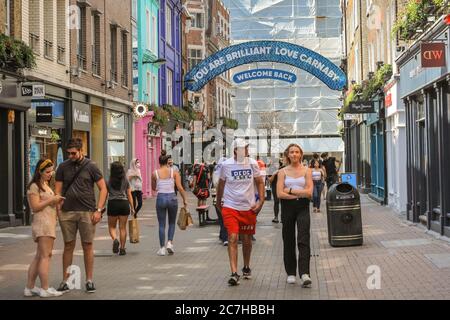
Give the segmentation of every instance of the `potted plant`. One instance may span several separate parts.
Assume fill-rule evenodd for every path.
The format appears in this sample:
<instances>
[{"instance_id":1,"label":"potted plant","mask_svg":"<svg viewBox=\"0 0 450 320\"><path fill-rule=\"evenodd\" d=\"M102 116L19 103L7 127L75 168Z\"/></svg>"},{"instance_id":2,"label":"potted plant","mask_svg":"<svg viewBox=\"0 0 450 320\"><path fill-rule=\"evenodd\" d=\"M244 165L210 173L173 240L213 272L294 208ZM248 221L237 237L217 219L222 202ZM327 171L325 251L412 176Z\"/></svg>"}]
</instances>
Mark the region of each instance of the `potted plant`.
<instances>
[{"instance_id":1,"label":"potted plant","mask_svg":"<svg viewBox=\"0 0 450 320\"><path fill-rule=\"evenodd\" d=\"M28 46L22 41L9 37L1 33L0 38L0 68L2 69L9 70L15 72L19 69L30 69L36 67L35 55L32 49Z\"/></svg>"}]
</instances>

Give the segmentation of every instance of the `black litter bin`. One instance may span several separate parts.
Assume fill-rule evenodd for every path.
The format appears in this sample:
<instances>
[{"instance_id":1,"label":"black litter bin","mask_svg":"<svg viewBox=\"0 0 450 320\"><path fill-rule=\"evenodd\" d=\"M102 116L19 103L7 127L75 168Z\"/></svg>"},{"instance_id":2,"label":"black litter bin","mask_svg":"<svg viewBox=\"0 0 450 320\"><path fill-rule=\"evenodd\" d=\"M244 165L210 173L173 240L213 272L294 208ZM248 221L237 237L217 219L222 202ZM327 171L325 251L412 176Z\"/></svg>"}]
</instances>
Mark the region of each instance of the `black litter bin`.
<instances>
[{"instance_id":1,"label":"black litter bin","mask_svg":"<svg viewBox=\"0 0 450 320\"><path fill-rule=\"evenodd\" d=\"M360 195L356 189L350 184L345 182L343 183L337 183L331 186L327 195L327 214L328 236L330 245L334 247L347 246L355 246L363 244L363 235L361 213Z\"/></svg>"}]
</instances>

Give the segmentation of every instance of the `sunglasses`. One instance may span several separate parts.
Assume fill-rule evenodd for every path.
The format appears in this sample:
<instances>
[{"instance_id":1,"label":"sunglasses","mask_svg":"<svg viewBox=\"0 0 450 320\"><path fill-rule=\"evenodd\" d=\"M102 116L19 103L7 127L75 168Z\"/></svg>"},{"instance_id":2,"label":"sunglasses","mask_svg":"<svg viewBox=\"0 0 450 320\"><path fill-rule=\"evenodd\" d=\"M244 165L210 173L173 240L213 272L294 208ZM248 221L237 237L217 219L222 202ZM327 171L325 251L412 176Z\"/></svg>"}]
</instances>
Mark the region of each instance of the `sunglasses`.
<instances>
[{"instance_id":1,"label":"sunglasses","mask_svg":"<svg viewBox=\"0 0 450 320\"><path fill-rule=\"evenodd\" d=\"M76 154L79 152L72 152L66 151L67 153L68 154L72 156L78 155Z\"/></svg>"}]
</instances>

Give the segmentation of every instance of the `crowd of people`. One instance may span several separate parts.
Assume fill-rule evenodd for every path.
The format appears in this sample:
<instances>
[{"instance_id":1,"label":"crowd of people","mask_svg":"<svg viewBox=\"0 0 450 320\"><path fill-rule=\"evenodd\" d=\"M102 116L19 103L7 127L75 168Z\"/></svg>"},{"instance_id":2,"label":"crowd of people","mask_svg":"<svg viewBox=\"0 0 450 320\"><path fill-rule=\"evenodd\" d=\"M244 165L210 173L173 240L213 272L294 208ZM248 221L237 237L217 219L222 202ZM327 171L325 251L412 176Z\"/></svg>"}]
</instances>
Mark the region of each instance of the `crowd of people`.
<instances>
[{"instance_id":1,"label":"crowd of people","mask_svg":"<svg viewBox=\"0 0 450 320\"><path fill-rule=\"evenodd\" d=\"M232 158L222 158L214 164L198 163L183 173L189 187L197 198L197 209L207 206L207 200L212 193L220 227L219 238L227 248L231 274L227 283L232 286L238 285L241 277L238 273L238 243L242 242L243 265L242 274L243 279L252 279L251 255L258 214L264 205L267 185L273 194L273 223L282 223L283 254L288 284L296 283L297 268L302 287L311 286L310 269L310 202L313 202L313 212L319 212L324 190L337 181L340 162L326 153L314 154L310 162L305 161L302 148L294 143L287 147L275 170L269 174L268 166L259 157L255 160L249 156L249 145L244 139L236 139L232 145L233 154ZM128 171L121 162L111 162L108 182L94 162L83 156L81 139L70 139L66 147L68 159L59 165L55 174L53 161L44 158L38 162L32 179L27 189L28 204L33 215L32 230L33 239L37 244L36 255L29 267L27 284L24 290L24 296L57 297L70 290L68 283L69 268L72 264L77 235L79 234L83 249L86 278L85 289L90 293L97 291L93 281L94 250L93 245L96 227L106 211L113 253L126 256L127 222L130 215L136 218L142 207L142 178L139 159L132 159ZM157 194L156 202L159 236L159 256L172 255L176 252L173 244L178 207L178 191L182 197L184 209L188 205L186 193L180 170L173 162L173 158L163 150L159 159L160 168L152 172L152 188ZM62 281L57 290L49 286L49 269L56 233L57 220L60 225L64 243L62 267ZM52 191L49 182L54 175L56 188ZM41 287L36 287L36 281L39 276ZM95 195L95 186L98 190L97 202Z\"/></svg>"}]
</instances>

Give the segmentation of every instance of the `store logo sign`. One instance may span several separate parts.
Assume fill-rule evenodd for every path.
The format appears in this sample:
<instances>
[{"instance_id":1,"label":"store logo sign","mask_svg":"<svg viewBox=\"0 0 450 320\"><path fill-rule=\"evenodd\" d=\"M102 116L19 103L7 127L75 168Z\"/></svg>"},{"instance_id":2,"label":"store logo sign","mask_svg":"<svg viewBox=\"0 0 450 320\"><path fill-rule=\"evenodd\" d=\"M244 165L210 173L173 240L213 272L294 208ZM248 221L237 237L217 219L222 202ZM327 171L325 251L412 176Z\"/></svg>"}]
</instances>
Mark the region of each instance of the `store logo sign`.
<instances>
[{"instance_id":1,"label":"store logo sign","mask_svg":"<svg viewBox=\"0 0 450 320\"><path fill-rule=\"evenodd\" d=\"M22 95L23 97L32 96L33 94L33 87L31 86L27 86L23 85L21 89L22 89Z\"/></svg>"},{"instance_id":2,"label":"store logo sign","mask_svg":"<svg viewBox=\"0 0 450 320\"><path fill-rule=\"evenodd\" d=\"M89 114L80 110L76 109L74 109L74 118L75 122L80 122L89 124L90 122Z\"/></svg>"},{"instance_id":3,"label":"store logo sign","mask_svg":"<svg viewBox=\"0 0 450 320\"><path fill-rule=\"evenodd\" d=\"M443 67L446 65L445 54L445 43L421 43L421 64L422 68L435 67Z\"/></svg>"},{"instance_id":4,"label":"store logo sign","mask_svg":"<svg viewBox=\"0 0 450 320\"><path fill-rule=\"evenodd\" d=\"M332 90L342 90L347 82L345 73L336 65L328 59L314 51L301 46L286 42L280 41L252 41L230 46L216 52L196 65L190 72L185 75L184 81L186 89L192 91L199 91L210 81L226 71L238 66L255 62L274 62L286 64L305 70L323 82Z\"/></svg>"},{"instance_id":5,"label":"store logo sign","mask_svg":"<svg viewBox=\"0 0 450 320\"><path fill-rule=\"evenodd\" d=\"M367 102L351 102L349 105L348 111L346 113L360 114L363 113L375 113L375 110L373 102L369 101Z\"/></svg>"},{"instance_id":6,"label":"store logo sign","mask_svg":"<svg viewBox=\"0 0 450 320\"><path fill-rule=\"evenodd\" d=\"M36 109L36 121L37 123L46 122L52 122L53 111L53 107L51 106L37 106Z\"/></svg>"}]
</instances>

